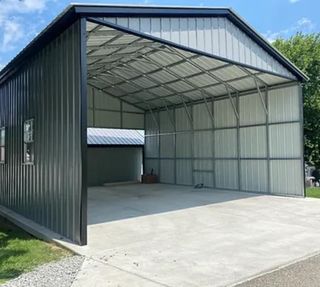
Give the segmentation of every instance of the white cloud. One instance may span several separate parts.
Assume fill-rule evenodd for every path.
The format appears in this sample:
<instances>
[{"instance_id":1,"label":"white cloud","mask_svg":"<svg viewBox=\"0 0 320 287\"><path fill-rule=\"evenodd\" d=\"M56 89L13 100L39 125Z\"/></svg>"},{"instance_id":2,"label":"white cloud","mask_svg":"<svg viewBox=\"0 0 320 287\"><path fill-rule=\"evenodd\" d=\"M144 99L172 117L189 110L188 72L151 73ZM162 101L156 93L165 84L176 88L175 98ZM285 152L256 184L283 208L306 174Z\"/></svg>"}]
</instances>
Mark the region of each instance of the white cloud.
<instances>
[{"instance_id":1,"label":"white cloud","mask_svg":"<svg viewBox=\"0 0 320 287\"><path fill-rule=\"evenodd\" d=\"M299 19L295 24L290 27L286 29L281 30L277 32L268 31L262 35L271 43L273 42L278 38L286 38L298 32L303 32L308 33L313 31L315 27L315 24L309 19L305 17ZM297 0L292 0L295 1Z\"/></svg>"},{"instance_id":2,"label":"white cloud","mask_svg":"<svg viewBox=\"0 0 320 287\"><path fill-rule=\"evenodd\" d=\"M28 13L32 12L41 11L45 8L46 0L0 0L0 17L3 16L7 16L11 14L12 13Z\"/></svg>"},{"instance_id":3,"label":"white cloud","mask_svg":"<svg viewBox=\"0 0 320 287\"><path fill-rule=\"evenodd\" d=\"M315 24L309 19L305 17L301 18L301 19L297 21L297 29L301 29L312 30L315 28Z\"/></svg>"},{"instance_id":4,"label":"white cloud","mask_svg":"<svg viewBox=\"0 0 320 287\"><path fill-rule=\"evenodd\" d=\"M27 24L31 23L25 23L24 15L34 13L41 13L45 8L48 0L0 0L0 52L6 52L15 49L20 40L26 36L30 35L34 29Z\"/></svg>"},{"instance_id":5,"label":"white cloud","mask_svg":"<svg viewBox=\"0 0 320 287\"><path fill-rule=\"evenodd\" d=\"M2 40L1 49L3 51L5 51L13 49L16 43L24 36L24 32L21 24L18 19L13 19L9 20L8 19L4 20L1 26L1 27L3 31L3 36Z\"/></svg>"},{"instance_id":6,"label":"white cloud","mask_svg":"<svg viewBox=\"0 0 320 287\"><path fill-rule=\"evenodd\" d=\"M293 4L299 2L301 0L289 0L289 2Z\"/></svg>"}]
</instances>

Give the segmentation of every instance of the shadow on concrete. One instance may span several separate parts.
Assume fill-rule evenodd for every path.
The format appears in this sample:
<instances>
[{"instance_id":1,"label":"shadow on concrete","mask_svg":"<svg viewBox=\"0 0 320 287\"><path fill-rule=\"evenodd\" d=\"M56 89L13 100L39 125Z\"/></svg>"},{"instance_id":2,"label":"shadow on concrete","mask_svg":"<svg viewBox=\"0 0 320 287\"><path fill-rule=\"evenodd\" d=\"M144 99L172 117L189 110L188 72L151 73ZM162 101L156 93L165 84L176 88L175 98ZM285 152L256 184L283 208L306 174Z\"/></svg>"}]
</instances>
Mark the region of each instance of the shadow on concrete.
<instances>
[{"instance_id":1,"label":"shadow on concrete","mask_svg":"<svg viewBox=\"0 0 320 287\"><path fill-rule=\"evenodd\" d=\"M200 189L189 187L178 186L162 184L153 184L149 185L143 184L131 184L129 185L123 185L103 187L92 187L88 189L88 225L92 225L102 223L161 213L208 205L254 197L261 196L260 194L230 191L224 191L204 188Z\"/></svg>"}]
</instances>

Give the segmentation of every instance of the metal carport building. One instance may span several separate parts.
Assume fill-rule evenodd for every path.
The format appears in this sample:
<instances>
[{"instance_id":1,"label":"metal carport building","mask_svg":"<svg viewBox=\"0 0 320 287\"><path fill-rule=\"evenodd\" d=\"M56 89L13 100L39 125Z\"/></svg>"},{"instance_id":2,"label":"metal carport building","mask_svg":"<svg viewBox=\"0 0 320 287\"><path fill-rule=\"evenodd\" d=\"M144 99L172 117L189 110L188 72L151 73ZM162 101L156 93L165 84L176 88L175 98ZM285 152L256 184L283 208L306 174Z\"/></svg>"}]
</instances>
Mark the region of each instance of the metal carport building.
<instances>
[{"instance_id":1,"label":"metal carport building","mask_svg":"<svg viewBox=\"0 0 320 287\"><path fill-rule=\"evenodd\" d=\"M276 50L229 8L155 7L92 5L76 5L69 7L0 72L0 126L2 130L0 176L0 204L80 244L87 244L87 127L145 129L145 143L144 162L146 171L153 169L159 176L160 182L190 186L199 184L216 189L248 191L293 196L304 196L303 160L302 99L301 83L307 77Z\"/></svg>"}]
</instances>

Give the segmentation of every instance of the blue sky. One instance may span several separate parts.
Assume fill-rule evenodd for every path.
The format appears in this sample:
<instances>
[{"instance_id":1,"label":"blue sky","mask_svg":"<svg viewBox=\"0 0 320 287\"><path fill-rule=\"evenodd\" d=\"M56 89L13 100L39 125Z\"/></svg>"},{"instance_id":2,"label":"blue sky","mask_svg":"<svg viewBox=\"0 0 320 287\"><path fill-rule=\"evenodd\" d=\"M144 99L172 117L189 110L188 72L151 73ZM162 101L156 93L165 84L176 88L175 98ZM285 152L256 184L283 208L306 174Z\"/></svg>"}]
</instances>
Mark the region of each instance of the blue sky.
<instances>
[{"instance_id":1,"label":"blue sky","mask_svg":"<svg viewBox=\"0 0 320 287\"><path fill-rule=\"evenodd\" d=\"M320 0L199 0L125 0L101 1L97 0L91 1L90 0L82 1L77 0L76 2L93 3L137 4L152 5L205 6L231 7L260 33L264 35L270 42L279 37L287 38L298 32L311 33L320 32L320 21L319 17L320 5ZM0 69L7 63L24 47L68 5L71 1L59 0L0 0Z\"/></svg>"}]
</instances>

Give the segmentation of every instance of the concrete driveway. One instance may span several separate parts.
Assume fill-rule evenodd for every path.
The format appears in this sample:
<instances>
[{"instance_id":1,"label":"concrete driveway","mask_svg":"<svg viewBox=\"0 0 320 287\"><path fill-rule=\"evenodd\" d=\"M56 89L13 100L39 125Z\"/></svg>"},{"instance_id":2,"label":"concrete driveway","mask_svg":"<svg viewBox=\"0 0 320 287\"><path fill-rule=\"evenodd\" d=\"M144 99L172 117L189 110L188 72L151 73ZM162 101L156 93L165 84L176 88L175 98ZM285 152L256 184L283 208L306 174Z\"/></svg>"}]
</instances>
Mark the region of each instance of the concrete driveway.
<instances>
[{"instance_id":1,"label":"concrete driveway","mask_svg":"<svg viewBox=\"0 0 320 287\"><path fill-rule=\"evenodd\" d=\"M320 200L312 199L290 198L235 192L191 188L160 184L158 185L134 185L94 188L89 190L89 214L88 246L78 247L76 251L88 256L74 283L74 287L85 286L202 286L228 286L309 255L320 250Z\"/></svg>"}]
</instances>

